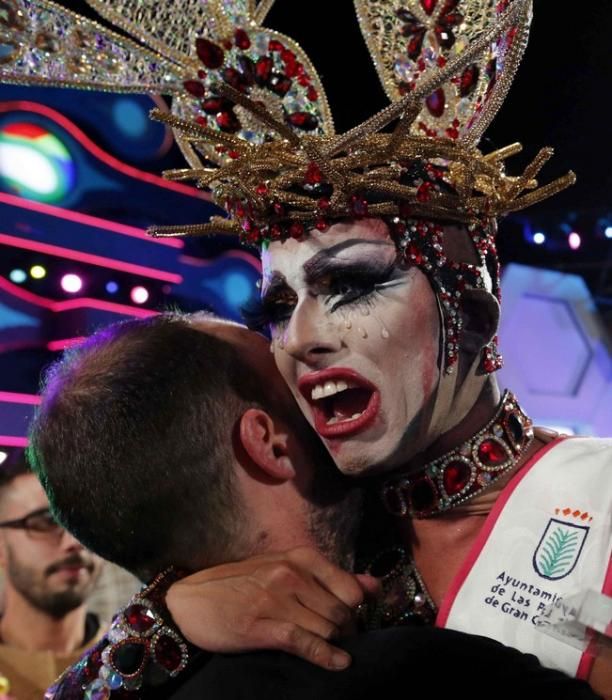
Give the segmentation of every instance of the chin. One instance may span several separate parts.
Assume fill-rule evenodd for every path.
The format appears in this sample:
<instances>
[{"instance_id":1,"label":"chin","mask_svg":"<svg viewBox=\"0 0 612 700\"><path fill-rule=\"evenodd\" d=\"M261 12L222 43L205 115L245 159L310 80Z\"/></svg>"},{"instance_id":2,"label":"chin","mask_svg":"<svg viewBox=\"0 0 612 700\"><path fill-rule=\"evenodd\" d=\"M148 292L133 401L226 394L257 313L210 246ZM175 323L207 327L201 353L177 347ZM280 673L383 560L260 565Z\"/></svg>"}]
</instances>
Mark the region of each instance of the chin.
<instances>
[{"instance_id":1,"label":"chin","mask_svg":"<svg viewBox=\"0 0 612 700\"><path fill-rule=\"evenodd\" d=\"M387 459L381 459L381 453L386 447L376 442L371 443L347 442L338 444L331 441L325 441L326 446L340 472L347 476L353 477L370 476L394 468L388 464Z\"/></svg>"}]
</instances>

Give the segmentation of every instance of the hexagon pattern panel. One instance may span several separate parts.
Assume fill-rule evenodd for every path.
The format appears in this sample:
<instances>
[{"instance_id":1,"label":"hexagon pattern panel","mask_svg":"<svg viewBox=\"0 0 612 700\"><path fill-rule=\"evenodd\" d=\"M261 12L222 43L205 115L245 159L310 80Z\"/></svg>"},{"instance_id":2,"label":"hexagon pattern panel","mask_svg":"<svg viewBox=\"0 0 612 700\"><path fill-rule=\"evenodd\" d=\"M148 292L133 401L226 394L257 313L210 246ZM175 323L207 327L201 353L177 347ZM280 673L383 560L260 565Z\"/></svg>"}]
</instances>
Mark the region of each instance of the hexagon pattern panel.
<instances>
[{"instance_id":1,"label":"hexagon pattern panel","mask_svg":"<svg viewBox=\"0 0 612 700\"><path fill-rule=\"evenodd\" d=\"M612 435L612 342L599 318L589 291L581 276L511 264L505 268L502 283L503 297L500 342L506 364L500 373L500 384L513 389L537 424L546 425L577 434Z\"/></svg>"}]
</instances>

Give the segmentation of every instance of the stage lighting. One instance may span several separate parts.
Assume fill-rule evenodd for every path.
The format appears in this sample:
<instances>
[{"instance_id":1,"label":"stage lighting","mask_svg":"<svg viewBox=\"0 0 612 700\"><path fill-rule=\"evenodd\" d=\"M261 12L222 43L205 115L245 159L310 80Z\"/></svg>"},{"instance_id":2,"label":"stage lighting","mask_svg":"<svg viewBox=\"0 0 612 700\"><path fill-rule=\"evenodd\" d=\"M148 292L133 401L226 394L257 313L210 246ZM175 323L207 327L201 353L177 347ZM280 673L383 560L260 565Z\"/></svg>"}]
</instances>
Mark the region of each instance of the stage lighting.
<instances>
[{"instance_id":1,"label":"stage lighting","mask_svg":"<svg viewBox=\"0 0 612 700\"><path fill-rule=\"evenodd\" d=\"M546 239L546 237L544 233L540 232L537 232L533 234L533 242L537 245L541 245L545 243Z\"/></svg>"},{"instance_id":2,"label":"stage lighting","mask_svg":"<svg viewBox=\"0 0 612 700\"><path fill-rule=\"evenodd\" d=\"M612 226L606 226L606 228L604 230L604 236L609 239L612 239Z\"/></svg>"},{"instance_id":3,"label":"stage lighting","mask_svg":"<svg viewBox=\"0 0 612 700\"><path fill-rule=\"evenodd\" d=\"M8 457L8 453L3 450L0 450L0 465L1 465L5 462Z\"/></svg>"},{"instance_id":4,"label":"stage lighting","mask_svg":"<svg viewBox=\"0 0 612 700\"><path fill-rule=\"evenodd\" d=\"M142 304L146 303L149 298L149 292L145 287L141 286L135 286L131 291L130 296L133 303L138 304Z\"/></svg>"},{"instance_id":5,"label":"stage lighting","mask_svg":"<svg viewBox=\"0 0 612 700\"><path fill-rule=\"evenodd\" d=\"M82 290L83 284L82 278L78 275L71 273L64 275L61 279L61 286L64 291L72 294L77 293Z\"/></svg>"},{"instance_id":6,"label":"stage lighting","mask_svg":"<svg viewBox=\"0 0 612 700\"><path fill-rule=\"evenodd\" d=\"M20 284L24 283L27 279L27 275L25 271L17 268L12 270L9 274L9 280L16 284Z\"/></svg>"},{"instance_id":7,"label":"stage lighting","mask_svg":"<svg viewBox=\"0 0 612 700\"><path fill-rule=\"evenodd\" d=\"M251 297L253 290L248 278L243 274L239 272L231 272L226 277L224 281L224 293L229 303L235 307L239 307L245 304Z\"/></svg>"},{"instance_id":8,"label":"stage lighting","mask_svg":"<svg viewBox=\"0 0 612 700\"><path fill-rule=\"evenodd\" d=\"M41 265L35 265L30 268L30 274L32 278L38 280L42 279L46 276L47 272L45 268Z\"/></svg>"},{"instance_id":9,"label":"stage lighting","mask_svg":"<svg viewBox=\"0 0 612 700\"><path fill-rule=\"evenodd\" d=\"M581 237L577 232L573 231L568 235L568 242L569 246L572 250L576 250L580 248L581 242Z\"/></svg>"},{"instance_id":10,"label":"stage lighting","mask_svg":"<svg viewBox=\"0 0 612 700\"><path fill-rule=\"evenodd\" d=\"M64 198L74 184L75 176L75 166L69 151L59 138L38 124L17 121L0 126L0 181L4 181L5 187L11 191L15 191L21 196L45 202L55 202Z\"/></svg>"},{"instance_id":11,"label":"stage lighting","mask_svg":"<svg viewBox=\"0 0 612 700\"><path fill-rule=\"evenodd\" d=\"M117 293L119 289L119 285L114 281L109 281L106 285L106 290L109 294L113 294Z\"/></svg>"}]
</instances>

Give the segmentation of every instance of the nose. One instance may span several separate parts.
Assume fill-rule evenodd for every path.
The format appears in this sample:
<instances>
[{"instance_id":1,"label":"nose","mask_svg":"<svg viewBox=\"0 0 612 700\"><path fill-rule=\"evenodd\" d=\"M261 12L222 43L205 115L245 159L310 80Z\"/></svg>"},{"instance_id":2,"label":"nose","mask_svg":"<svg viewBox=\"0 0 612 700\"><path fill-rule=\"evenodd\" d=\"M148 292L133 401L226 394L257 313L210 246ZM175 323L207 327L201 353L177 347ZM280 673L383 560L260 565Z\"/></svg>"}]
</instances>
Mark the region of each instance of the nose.
<instances>
[{"instance_id":1,"label":"nose","mask_svg":"<svg viewBox=\"0 0 612 700\"><path fill-rule=\"evenodd\" d=\"M74 551L78 551L84 549L84 547L71 533L63 529L60 542L62 549L70 552Z\"/></svg>"},{"instance_id":2,"label":"nose","mask_svg":"<svg viewBox=\"0 0 612 700\"><path fill-rule=\"evenodd\" d=\"M283 343L285 351L296 359L312 366L320 362L324 356L338 352L342 346L342 337L337 323L332 320L322 307L317 296L308 296L298 302L293 312L285 333L283 337Z\"/></svg>"}]
</instances>

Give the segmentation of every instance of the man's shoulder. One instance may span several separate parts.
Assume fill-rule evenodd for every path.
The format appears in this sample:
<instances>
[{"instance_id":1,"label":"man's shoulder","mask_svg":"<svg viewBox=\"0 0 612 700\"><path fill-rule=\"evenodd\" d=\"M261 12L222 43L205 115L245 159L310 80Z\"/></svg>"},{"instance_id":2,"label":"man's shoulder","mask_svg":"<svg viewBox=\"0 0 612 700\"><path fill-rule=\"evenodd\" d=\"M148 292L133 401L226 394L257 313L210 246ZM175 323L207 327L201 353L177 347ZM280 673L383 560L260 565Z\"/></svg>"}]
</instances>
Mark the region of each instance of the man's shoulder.
<instances>
[{"instance_id":1,"label":"man's shoulder","mask_svg":"<svg viewBox=\"0 0 612 700\"><path fill-rule=\"evenodd\" d=\"M232 656L214 655L182 681L171 693L167 687L164 697L176 700L310 700L315 697L319 700L370 700L375 695L395 695L398 687L409 689L417 684L430 684L439 697L465 694L473 698L490 698L491 689L501 678L502 686L496 696L500 698L512 698L535 691L545 696L561 698L590 698L595 697L584 683L567 677L562 673L543 668L534 656L526 655L490 639L442 629L423 627L401 627L360 634L341 644L352 655L352 662L348 669L338 672L327 671L281 652L259 652ZM469 673L476 657L480 661L478 674Z\"/></svg>"}]
</instances>

